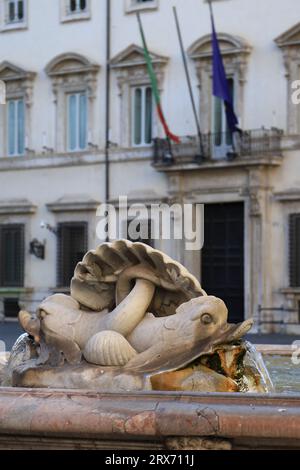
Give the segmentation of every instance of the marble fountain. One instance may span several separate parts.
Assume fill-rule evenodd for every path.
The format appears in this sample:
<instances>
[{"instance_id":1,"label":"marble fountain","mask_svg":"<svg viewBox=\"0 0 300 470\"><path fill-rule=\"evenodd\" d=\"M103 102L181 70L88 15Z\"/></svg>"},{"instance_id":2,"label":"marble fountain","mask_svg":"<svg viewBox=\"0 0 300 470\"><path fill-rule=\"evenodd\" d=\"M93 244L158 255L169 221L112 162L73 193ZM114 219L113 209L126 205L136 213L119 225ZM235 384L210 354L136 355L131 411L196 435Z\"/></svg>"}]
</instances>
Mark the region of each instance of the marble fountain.
<instances>
[{"instance_id":1,"label":"marble fountain","mask_svg":"<svg viewBox=\"0 0 300 470\"><path fill-rule=\"evenodd\" d=\"M16 342L7 360L0 362L0 448L73 448L176 449L288 448L300 447L300 398L297 394L289 396L277 394L261 354L243 337L252 328L252 319L236 325L228 323L228 311L222 299L206 294L197 280L180 264L161 252L141 243L119 240L111 243L105 243L87 254L77 266L71 283L70 296L57 294L45 299L34 314L22 310L18 318L25 332Z\"/></svg>"}]
</instances>

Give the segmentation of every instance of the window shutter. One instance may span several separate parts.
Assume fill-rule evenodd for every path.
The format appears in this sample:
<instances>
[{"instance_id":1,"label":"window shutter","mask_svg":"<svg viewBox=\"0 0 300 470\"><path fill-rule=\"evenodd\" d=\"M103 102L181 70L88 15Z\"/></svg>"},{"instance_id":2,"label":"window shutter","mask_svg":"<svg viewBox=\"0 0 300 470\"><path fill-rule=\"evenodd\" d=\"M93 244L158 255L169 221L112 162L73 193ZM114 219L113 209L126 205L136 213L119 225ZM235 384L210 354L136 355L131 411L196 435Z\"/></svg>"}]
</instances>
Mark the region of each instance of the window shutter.
<instances>
[{"instance_id":1,"label":"window shutter","mask_svg":"<svg viewBox=\"0 0 300 470\"><path fill-rule=\"evenodd\" d=\"M142 142L142 92L141 88L136 88L134 91L134 144L139 146Z\"/></svg>"},{"instance_id":2,"label":"window shutter","mask_svg":"<svg viewBox=\"0 0 300 470\"><path fill-rule=\"evenodd\" d=\"M149 145L152 141L152 120L153 122L152 114L153 100L151 87L147 87L146 89L146 93L145 120L145 143Z\"/></svg>"},{"instance_id":3,"label":"window shutter","mask_svg":"<svg viewBox=\"0 0 300 470\"><path fill-rule=\"evenodd\" d=\"M18 0L18 20L20 20L21 21L24 17L24 1L22 0Z\"/></svg>"},{"instance_id":4,"label":"window shutter","mask_svg":"<svg viewBox=\"0 0 300 470\"><path fill-rule=\"evenodd\" d=\"M88 235L88 224L84 222L74 223L63 223L58 225L57 250L57 287L69 287L72 278L74 273L74 270L78 262L80 262L87 251L88 241L87 243Z\"/></svg>"},{"instance_id":5,"label":"window shutter","mask_svg":"<svg viewBox=\"0 0 300 470\"><path fill-rule=\"evenodd\" d=\"M291 214L289 222L289 257L290 279L290 287L300 287L300 214Z\"/></svg>"},{"instance_id":6,"label":"window shutter","mask_svg":"<svg viewBox=\"0 0 300 470\"><path fill-rule=\"evenodd\" d=\"M8 107L8 151L9 155L14 155L15 153L15 136L16 116L16 112L15 101L13 100L9 100Z\"/></svg>"},{"instance_id":7,"label":"window shutter","mask_svg":"<svg viewBox=\"0 0 300 470\"><path fill-rule=\"evenodd\" d=\"M76 149L76 142L77 138L76 131L76 121L77 113L76 98L77 98L76 94L71 94L73 95L69 95L69 107L68 105L69 111L68 115L69 127L69 150L72 150L71 151Z\"/></svg>"},{"instance_id":8,"label":"window shutter","mask_svg":"<svg viewBox=\"0 0 300 470\"><path fill-rule=\"evenodd\" d=\"M18 148L17 152L20 156L24 153L25 147L25 121L24 104L24 100L22 99L17 101L17 109L18 121L17 128Z\"/></svg>"},{"instance_id":9,"label":"window shutter","mask_svg":"<svg viewBox=\"0 0 300 470\"><path fill-rule=\"evenodd\" d=\"M23 287L24 283L24 225L18 224L20 225L8 225L0 226L0 285L3 287Z\"/></svg>"},{"instance_id":10,"label":"window shutter","mask_svg":"<svg viewBox=\"0 0 300 470\"><path fill-rule=\"evenodd\" d=\"M85 94L81 94L80 97L79 119L79 145L80 149L85 149L87 145L87 95Z\"/></svg>"}]
</instances>

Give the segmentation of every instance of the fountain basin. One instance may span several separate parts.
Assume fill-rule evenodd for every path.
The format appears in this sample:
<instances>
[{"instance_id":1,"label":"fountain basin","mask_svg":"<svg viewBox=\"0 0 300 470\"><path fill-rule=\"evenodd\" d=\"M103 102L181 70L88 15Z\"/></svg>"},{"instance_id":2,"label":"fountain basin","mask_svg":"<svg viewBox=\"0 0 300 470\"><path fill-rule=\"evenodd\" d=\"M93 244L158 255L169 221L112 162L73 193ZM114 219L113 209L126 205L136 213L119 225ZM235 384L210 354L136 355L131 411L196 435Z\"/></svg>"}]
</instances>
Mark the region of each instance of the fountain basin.
<instances>
[{"instance_id":1,"label":"fountain basin","mask_svg":"<svg viewBox=\"0 0 300 470\"><path fill-rule=\"evenodd\" d=\"M93 391L75 390L0 388L0 449L130 449L173 450L240 449L295 449L300 447L300 395L297 388L300 383L300 368L291 362L292 349L288 347L268 346L264 345L256 347L263 355L277 390L281 390L283 394L197 393L165 392L144 392L125 394L105 394ZM292 366L290 378L287 384L280 384L281 376L279 370L285 371L286 363ZM291 390L291 376L296 388Z\"/></svg>"},{"instance_id":2,"label":"fountain basin","mask_svg":"<svg viewBox=\"0 0 300 470\"><path fill-rule=\"evenodd\" d=\"M268 448L285 449L300 448L300 396L283 397L276 395L212 394L163 393L113 394L104 394L88 391L76 391L17 389L4 389L0 393L0 448L20 449L25 448L94 449L187 449L200 450L208 446L218 449L247 449Z\"/></svg>"}]
</instances>

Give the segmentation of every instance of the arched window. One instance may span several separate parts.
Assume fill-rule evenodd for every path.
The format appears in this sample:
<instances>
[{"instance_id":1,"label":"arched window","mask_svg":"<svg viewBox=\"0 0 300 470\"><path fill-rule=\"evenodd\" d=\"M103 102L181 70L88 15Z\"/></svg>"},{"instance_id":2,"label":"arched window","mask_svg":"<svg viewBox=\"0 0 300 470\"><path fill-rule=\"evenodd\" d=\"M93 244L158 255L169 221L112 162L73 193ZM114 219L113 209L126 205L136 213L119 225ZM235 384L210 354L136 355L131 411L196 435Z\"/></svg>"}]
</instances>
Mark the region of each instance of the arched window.
<instances>
[{"instance_id":1,"label":"arched window","mask_svg":"<svg viewBox=\"0 0 300 470\"><path fill-rule=\"evenodd\" d=\"M0 64L0 81L5 84L5 96L6 106L0 106L0 126L2 134L0 138L0 153L5 156L21 156L29 152L31 139L31 111L33 83L35 73L29 72L6 61Z\"/></svg>"},{"instance_id":2,"label":"arched window","mask_svg":"<svg viewBox=\"0 0 300 470\"><path fill-rule=\"evenodd\" d=\"M189 57L194 61L198 79L200 94L200 113L203 131L215 133L215 145L221 144L225 145L230 145L227 128L223 103L212 95L212 56L211 35L206 35L195 42L191 45L188 51ZM251 48L242 38L219 32L218 37L228 80L235 104L235 109L242 126L243 114L243 98L244 84L246 76L246 69L249 55Z\"/></svg>"},{"instance_id":3,"label":"arched window","mask_svg":"<svg viewBox=\"0 0 300 470\"><path fill-rule=\"evenodd\" d=\"M96 91L97 73L100 67L93 63L85 57L74 53L67 53L59 56L52 60L46 68L46 72L51 79L54 96L54 101L56 109L56 143L55 147L58 152L78 152L86 150L89 144L93 144L93 122L94 100Z\"/></svg>"}]
</instances>

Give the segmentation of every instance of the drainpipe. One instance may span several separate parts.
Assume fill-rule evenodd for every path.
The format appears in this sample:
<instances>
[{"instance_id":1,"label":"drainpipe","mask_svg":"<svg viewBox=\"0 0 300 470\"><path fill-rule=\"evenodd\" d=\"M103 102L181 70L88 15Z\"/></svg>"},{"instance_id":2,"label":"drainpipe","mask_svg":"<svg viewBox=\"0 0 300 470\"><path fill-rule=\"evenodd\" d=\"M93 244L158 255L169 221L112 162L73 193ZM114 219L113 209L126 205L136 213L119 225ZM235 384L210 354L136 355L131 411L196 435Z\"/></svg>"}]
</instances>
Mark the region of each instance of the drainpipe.
<instances>
[{"instance_id":1,"label":"drainpipe","mask_svg":"<svg viewBox=\"0 0 300 470\"><path fill-rule=\"evenodd\" d=\"M109 157L110 145L110 67L111 45L111 0L106 0L106 111L105 148L105 201L107 205L109 203L110 195L110 161ZM109 234L107 234L107 241L109 241Z\"/></svg>"}]
</instances>

